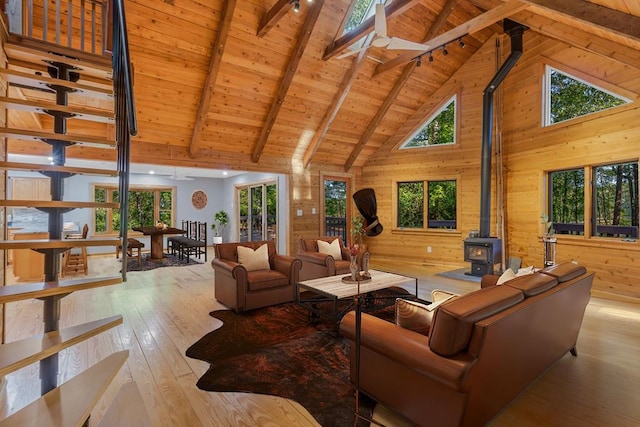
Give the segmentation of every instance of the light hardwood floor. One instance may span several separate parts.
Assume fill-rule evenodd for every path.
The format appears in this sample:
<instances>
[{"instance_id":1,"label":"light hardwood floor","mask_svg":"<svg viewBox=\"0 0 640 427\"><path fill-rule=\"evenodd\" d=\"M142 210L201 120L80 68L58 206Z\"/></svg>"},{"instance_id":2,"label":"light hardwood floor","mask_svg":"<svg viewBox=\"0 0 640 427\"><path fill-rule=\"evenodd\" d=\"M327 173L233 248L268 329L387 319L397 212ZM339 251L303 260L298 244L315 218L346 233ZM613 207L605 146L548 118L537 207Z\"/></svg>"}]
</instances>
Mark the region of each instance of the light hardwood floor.
<instances>
[{"instance_id":1,"label":"light hardwood floor","mask_svg":"<svg viewBox=\"0 0 640 427\"><path fill-rule=\"evenodd\" d=\"M97 425L121 385L132 380L136 381L154 426L314 426L318 425L299 404L281 398L237 393L207 393L196 388L195 383L208 367L207 363L187 358L184 354L188 346L220 324L207 313L223 307L213 299L214 278L212 269L208 263L189 267L167 267L145 272L129 273L126 284L74 293L62 299L61 327L122 313L125 324L60 353L60 383L65 381L117 350L130 350L130 358L92 415L91 425ZM640 305L592 298L588 307L578 344L579 357L564 356L495 419L491 426L640 426ZM444 278L435 274L452 267L393 265L373 261L374 267L420 277L420 296L426 297L434 287L459 292L467 292L479 287L475 283ZM7 342L42 332L42 302L33 300L6 305ZM4 417L39 397L38 364L34 364L7 377L7 398ZM116 274L120 265L113 256L89 257L90 275Z\"/></svg>"}]
</instances>

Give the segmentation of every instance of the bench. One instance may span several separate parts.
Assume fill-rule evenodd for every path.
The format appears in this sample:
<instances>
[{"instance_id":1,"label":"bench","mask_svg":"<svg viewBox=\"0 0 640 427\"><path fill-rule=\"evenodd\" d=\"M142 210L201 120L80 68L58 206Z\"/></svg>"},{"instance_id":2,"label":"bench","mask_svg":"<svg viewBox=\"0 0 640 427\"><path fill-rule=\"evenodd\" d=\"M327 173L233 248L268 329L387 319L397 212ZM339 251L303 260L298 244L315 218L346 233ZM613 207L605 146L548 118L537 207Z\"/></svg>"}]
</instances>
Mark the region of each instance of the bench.
<instances>
[{"instance_id":1,"label":"bench","mask_svg":"<svg viewBox=\"0 0 640 427\"><path fill-rule=\"evenodd\" d=\"M188 264L191 256L195 256L199 259L203 254L206 262L207 260L207 222L183 221L182 229L187 230L187 235L175 236L168 239L168 251L175 255L177 253L180 259L184 259L185 256Z\"/></svg>"},{"instance_id":2,"label":"bench","mask_svg":"<svg viewBox=\"0 0 640 427\"><path fill-rule=\"evenodd\" d=\"M127 253L129 257L133 258L133 249L137 249L137 254L138 266L142 265L141 264L141 250L146 245L140 241L136 239L132 238L127 238ZM119 258L120 254L122 250L122 245L117 245L116 250L116 258Z\"/></svg>"}]
</instances>

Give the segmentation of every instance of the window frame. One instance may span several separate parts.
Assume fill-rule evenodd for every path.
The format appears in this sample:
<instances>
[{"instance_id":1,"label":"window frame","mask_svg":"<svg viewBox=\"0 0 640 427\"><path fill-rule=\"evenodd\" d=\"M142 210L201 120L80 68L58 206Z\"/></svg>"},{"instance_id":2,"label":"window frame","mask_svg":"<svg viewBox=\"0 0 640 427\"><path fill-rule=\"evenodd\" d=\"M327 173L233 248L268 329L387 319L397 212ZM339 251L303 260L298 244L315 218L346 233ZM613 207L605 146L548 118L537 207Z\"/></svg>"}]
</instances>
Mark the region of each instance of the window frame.
<instances>
[{"instance_id":1,"label":"window frame","mask_svg":"<svg viewBox=\"0 0 640 427\"><path fill-rule=\"evenodd\" d=\"M461 187L462 180L461 176L457 175L435 176L436 175L418 179L411 177L394 179L392 183L392 212L393 224L392 233L415 234L436 234L434 235L448 234L461 235L460 227ZM454 181L456 184L456 207L455 211L456 219L456 228L429 228L429 196L428 194L430 182L440 182L442 181ZM422 227L398 227L399 208L398 204L399 188L400 183L423 182L423 223Z\"/></svg>"},{"instance_id":2,"label":"window frame","mask_svg":"<svg viewBox=\"0 0 640 427\"><path fill-rule=\"evenodd\" d=\"M574 123L574 121L583 119L590 116L626 106L631 103L635 102L635 96L622 88L609 88L611 85L603 81L592 76L588 76L576 70L571 70L567 71L567 67L561 67L545 63L544 67L542 87L542 115L541 124L543 128L553 126L561 125L569 123ZM567 76L572 79L608 94L625 102L620 105L603 109L557 122L551 122L551 75L554 71ZM624 91L625 94L619 93Z\"/></svg>"},{"instance_id":3,"label":"window frame","mask_svg":"<svg viewBox=\"0 0 640 427\"><path fill-rule=\"evenodd\" d=\"M128 190L130 192L142 191L149 192L154 192L154 223L158 221L160 217L160 200L159 196L161 192L171 192L171 213L172 223L168 225L174 228L176 223L175 211L177 199L177 190L175 186L157 185L131 185ZM99 208L92 208L92 229L94 235L107 236L119 235L121 232L112 229L113 219L113 209L106 209L106 230L102 232L96 231L96 215ZM106 189L106 202L113 200L113 192L119 190L118 184L98 183L91 184L91 196L95 202L95 195L96 189ZM167 209L162 209L162 211L167 211ZM130 227L128 232L132 231Z\"/></svg>"},{"instance_id":4,"label":"window frame","mask_svg":"<svg viewBox=\"0 0 640 427\"><path fill-rule=\"evenodd\" d=\"M407 139L406 137L403 142L399 145L398 149L401 150L428 149L436 147L450 147L459 145L458 137L459 133L459 119L460 109L459 100L460 96L458 91L456 91L435 109L427 117L410 135ZM408 147L407 144L411 143L416 136L425 128L440 114L449 106L454 101L454 111L453 115L454 119L453 128L453 142L442 144L429 144L424 146Z\"/></svg>"}]
</instances>

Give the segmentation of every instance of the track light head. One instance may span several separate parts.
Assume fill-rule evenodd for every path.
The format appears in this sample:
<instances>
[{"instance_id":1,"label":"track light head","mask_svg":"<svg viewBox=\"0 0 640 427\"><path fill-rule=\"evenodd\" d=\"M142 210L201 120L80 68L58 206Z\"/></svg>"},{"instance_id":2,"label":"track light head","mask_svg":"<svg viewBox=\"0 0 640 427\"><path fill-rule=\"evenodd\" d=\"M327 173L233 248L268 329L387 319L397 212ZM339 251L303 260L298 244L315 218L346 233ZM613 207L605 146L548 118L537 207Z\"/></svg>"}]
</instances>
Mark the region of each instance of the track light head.
<instances>
[{"instance_id":1,"label":"track light head","mask_svg":"<svg viewBox=\"0 0 640 427\"><path fill-rule=\"evenodd\" d=\"M416 67L420 67L422 63L422 56L419 56L417 59L416 63Z\"/></svg>"},{"instance_id":2,"label":"track light head","mask_svg":"<svg viewBox=\"0 0 640 427\"><path fill-rule=\"evenodd\" d=\"M446 48L446 45L443 45L442 47L442 51L443 55L446 55L444 56L448 55L448 52Z\"/></svg>"},{"instance_id":3,"label":"track light head","mask_svg":"<svg viewBox=\"0 0 640 427\"><path fill-rule=\"evenodd\" d=\"M299 0L292 0L291 3L293 6L293 8L294 12L298 13L300 9L300 5Z\"/></svg>"},{"instance_id":4,"label":"track light head","mask_svg":"<svg viewBox=\"0 0 640 427\"><path fill-rule=\"evenodd\" d=\"M458 41L458 45L459 43L460 48L465 48L466 44L465 43L462 39L463 38L459 38Z\"/></svg>"},{"instance_id":5,"label":"track light head","mask_svg":"<svg viewBox=\"0 0 640 427\"><path fill-rule=\"evenodd\" d=\"M433 52L429 52L428 60L429 62L433 62L434 60L432 53Z\"/></svg>"}]
</instances>

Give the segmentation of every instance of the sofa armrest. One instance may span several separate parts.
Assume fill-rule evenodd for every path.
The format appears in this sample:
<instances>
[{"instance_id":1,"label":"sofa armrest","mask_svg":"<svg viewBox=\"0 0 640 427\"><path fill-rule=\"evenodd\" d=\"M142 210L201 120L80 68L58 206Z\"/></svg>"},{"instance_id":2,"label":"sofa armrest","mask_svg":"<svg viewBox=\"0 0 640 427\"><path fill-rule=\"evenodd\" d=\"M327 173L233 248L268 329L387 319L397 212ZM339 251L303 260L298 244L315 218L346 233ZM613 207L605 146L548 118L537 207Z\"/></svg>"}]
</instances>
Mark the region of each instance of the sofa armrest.
<instances>
[{"instance_id":1,"label":"sofa armrest","mask_svg":"<svg viewBox=\"0 0 640 427\"><path fill-rule=\"evenodd\" d=\"M481 288L491 287L496 285L498 280L500 277L499 275L487 274L481 277Z\"/></svg>"},{"instance_id":2,"label":"sofa armrest","mask_svg":"<svg viewBox=\"0 0 640 427\"><path fill-rule=\"evenodd\" d=\"M294 284L299 281L299 272L302 266L302 263L300 259L284 255L276 254L272 257L273 264L272 268L277 271L283 274L289 278L289 283Z\"/></svg>"},{"instance_id":3,"label":"sofa armrest","mask_svg":"<svg viewBox=\"0 0 640 427\"><path fill-rule=\"evenodd\" d=\"M453 357L443 357L431 351L428 345L428 337L367 314L362 312L361 345L400 364L417 373L452 389L459 391L466 390L469 371L475 365L475 358L468 354L462 353ZM343 336L355 342L355 312L346 313L341 322L340 329Z\"/></svg>"},{"instance_id":4,"label":"sofa armrest","mask_svg":"<svg viewBox=\"0 0 640 427\"><path fill-rule=\"evenodd\" d=\"M318 252L306 251L304 252L300 252L296 254L297 258L304 262L308 262L320 265L327 266L329 262L329 258L333 258L330 255Z\"/></svg>"}]
</instances>

